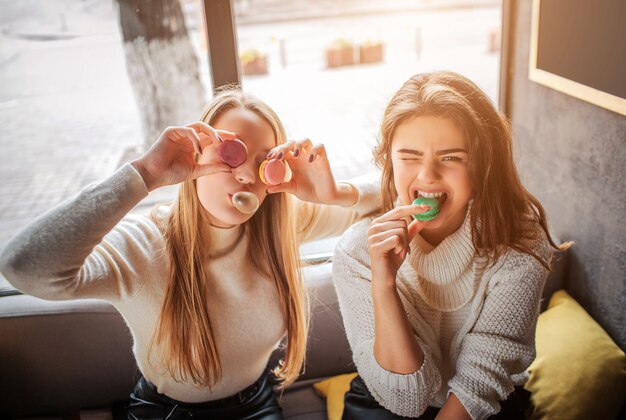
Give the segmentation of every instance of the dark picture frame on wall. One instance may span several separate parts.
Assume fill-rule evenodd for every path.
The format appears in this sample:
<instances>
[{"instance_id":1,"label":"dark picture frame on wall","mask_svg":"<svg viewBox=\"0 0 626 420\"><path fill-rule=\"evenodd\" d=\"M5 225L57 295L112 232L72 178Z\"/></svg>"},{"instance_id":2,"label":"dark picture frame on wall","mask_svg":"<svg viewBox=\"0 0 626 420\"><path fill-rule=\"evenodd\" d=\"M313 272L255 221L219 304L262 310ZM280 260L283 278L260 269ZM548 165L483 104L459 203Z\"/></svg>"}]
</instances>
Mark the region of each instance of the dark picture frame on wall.
<instances>
[{"instance_id":1,"label":"dark picture frame on wall","mask_svg":"<svg viewBox=\"0 0 626 420\"><path fill-rule=\"evenodd\" d=\"M532 0L531 38L529 64L529 77L532 81L626 116L626 23L626 0Z\"/></svg>"}]
</instances>

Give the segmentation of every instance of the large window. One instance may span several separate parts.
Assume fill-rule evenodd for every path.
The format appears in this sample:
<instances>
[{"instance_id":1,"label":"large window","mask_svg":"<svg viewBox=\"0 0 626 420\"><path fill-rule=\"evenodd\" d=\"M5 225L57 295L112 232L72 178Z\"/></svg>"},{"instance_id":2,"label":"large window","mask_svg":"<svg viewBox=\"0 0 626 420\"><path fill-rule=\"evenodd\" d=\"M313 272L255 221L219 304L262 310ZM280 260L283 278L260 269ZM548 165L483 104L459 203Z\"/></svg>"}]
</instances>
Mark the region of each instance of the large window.
<instances>
[{"instance_id":1,"label":"large window","mask_svg":"<svg viewBox=\"0 0 626 420\"><path fill-rule=\"evenodd\" d=\"M81 188L112 173L117 167L140 154L155 135L168 125L183 124L198 117L212 90L211 68L218 63L209 63L203 21L202 0L170 0L151 3L139 0L23 0L0 2L0 146L3 158L0 168L0 251L16 232L46 210L78 192ZM500 22L500 2L496 0L337 1L321 0L232 0L235 31L244 72L255 71L247 66L257 58L257 72L263 73L262 58L267 60L266 74L242 75L243 88L259 96L277 110L291 138L307 137L326 144L336 178L344 179L373 169L371 154L386 101L409 75L434 69L452 69L473 78L496 101L499 57L496 44ZM181 103L166 102L167 89L181 91L180 85L200 92L186 110ZM174 198L176 186L155 191L135 210L142 211L153 203ZM182 69L176 78L161 71L174 53ZM159 28L149 24L158 13L169 17ZM176 112L160 112L156 106L180 110ZM159 4L160 10L145 10L145 6ZM334 58L327 62L327 50L333 50ZM325 242L310 252L330 246ZM0 289L9 285L0 277ZM150 43L154 40L167 39L166 43ZM340 66L352 58L354 64ZM155 115L167 116L155 121Z\"/></svg>"}]
</instances>

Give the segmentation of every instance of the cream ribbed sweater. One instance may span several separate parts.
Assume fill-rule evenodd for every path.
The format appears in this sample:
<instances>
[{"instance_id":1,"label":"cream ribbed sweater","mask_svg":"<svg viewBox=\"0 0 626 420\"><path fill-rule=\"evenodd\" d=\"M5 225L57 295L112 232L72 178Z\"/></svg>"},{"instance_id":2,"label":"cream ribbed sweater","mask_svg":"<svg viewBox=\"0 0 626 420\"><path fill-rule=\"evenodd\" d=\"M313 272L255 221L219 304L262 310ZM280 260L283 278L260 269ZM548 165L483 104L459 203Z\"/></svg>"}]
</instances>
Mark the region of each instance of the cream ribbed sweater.
<instances>
[{"instance_id":1,"label":"cream ribbed sweater","mask_svg":"<svg viewBox=\"0 0 626 420\"><path fill-rule=\"evenodd\" d=\"M230 254L216 259L207 258L205 263L210 272L209 314L222 366L222 381L211 391L188 382L177 383L168 375L159 359L152 356L152 364L148 363L148 351L164 297L168 271L168 262L164 238L154 221L145 215L126 214L149 193L139 173L128 163L105 180L89 185L76 196L62 203L37 219L10 241L0 258L0 270L17 289L32 295L51 300L94 298L110 301L123 316L133 336L133 351L139 368L145 377L156 385L160 392L180 401L197 402L218 399L234 394L252 383L261 375L272 353L285 334L286 325L273 282L258 275L246 261L247 238L243 239ZM376 210L379 205L377 177L370 177L352 181L359 191L359 201L355 207L321 206L301 202L298 213L303 240L341 233L362 215ZM239 226L229 229L212 229L211 234L219 248L226 248L239 238ZM160 216L168 214L165 207Z\"/></svg>"},{"instance_id":2,"label":"cream ribbed sweater","mask_svg":"<svg viewBox=\"0 0 626 420\"><path fill-rule=\"evenodd\" d=\"M482 419L499 412L499 401L506 399L516 385L525 381L525 371L535 356L534 335L542 290L547 274L542 265L531 256L511 250L492 266L487 266L485 258L476 256L471 240L469 216L462 227L434 248L418 235L411 242L411 253L397 273L397 288L417 341L424 353L424 364L413 374L397 374L381 367L373 355L374 325L370 262L367 244L367 232L372 218L362 220L347 231L335 250L333 276L347 335L358 371L376 400L387 409L399 415L410 417L419 416L429 405L441 407L452 391L474 419ZM544 235L539 235L531 248L546 259L551 253Z\"/></svg>"}]
</instances>

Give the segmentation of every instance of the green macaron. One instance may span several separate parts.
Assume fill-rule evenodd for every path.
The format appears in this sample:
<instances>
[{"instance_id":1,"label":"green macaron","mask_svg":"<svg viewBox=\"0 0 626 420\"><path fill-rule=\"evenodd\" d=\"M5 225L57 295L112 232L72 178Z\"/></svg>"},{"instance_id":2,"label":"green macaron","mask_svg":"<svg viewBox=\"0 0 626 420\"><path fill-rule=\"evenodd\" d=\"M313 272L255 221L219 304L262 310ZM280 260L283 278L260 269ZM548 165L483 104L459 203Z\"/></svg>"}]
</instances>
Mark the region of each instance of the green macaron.
<instances>
[{"instance_id":1,"label":"green macaron","mask_svg":"<svg viewBox=\"0 0 626 420\"><path fill-rule=\"evenodd\" d=\"M440 210L438 202L436 198L422 197L418 197L412 202L415 204L427 205L431 207L427 212L412 215L414 219L422 221L429 221L435 219L438 215Z\"/></svg>"}]
</instances>

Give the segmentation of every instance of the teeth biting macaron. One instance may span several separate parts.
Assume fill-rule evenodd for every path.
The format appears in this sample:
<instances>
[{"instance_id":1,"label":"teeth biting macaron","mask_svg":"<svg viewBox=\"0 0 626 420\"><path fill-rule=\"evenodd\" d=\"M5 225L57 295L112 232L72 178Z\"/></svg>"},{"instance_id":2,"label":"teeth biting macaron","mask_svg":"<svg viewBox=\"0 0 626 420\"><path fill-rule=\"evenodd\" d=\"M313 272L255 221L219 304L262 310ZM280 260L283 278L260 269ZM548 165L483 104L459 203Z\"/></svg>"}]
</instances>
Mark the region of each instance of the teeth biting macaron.
<instances>
[{"instance_id":1,"label":"teeth biting macaron","mask_svg":"<svg viewBox=\"0 0 626 420\"><path fill-rule=\"evenodd\" d=\"M430 192L414 191L413 195L416 197L412 203L412 204L416 204L427 205L431 207L429 211L419 214L414 214L413 217L414 219L424 221L429 221L435 219L439 214L441 206L447 198L447 193L443 192Z\"/></svg>"}]
</instances>

